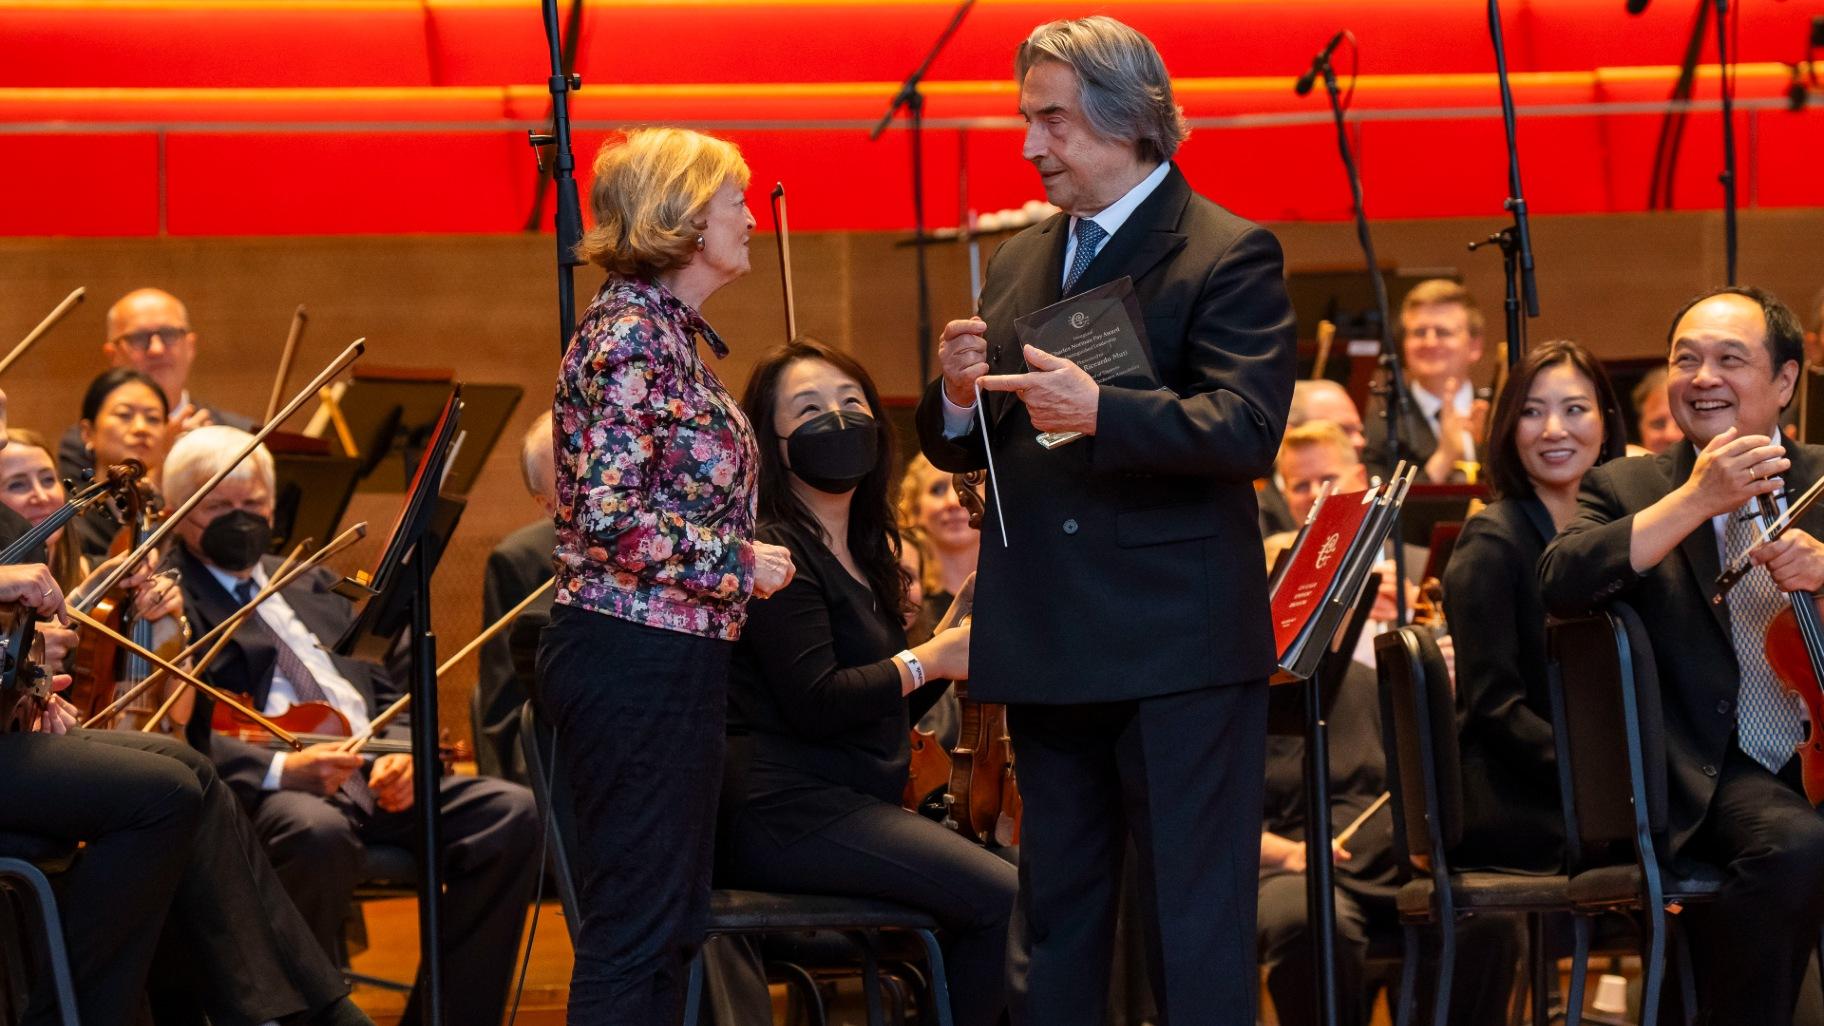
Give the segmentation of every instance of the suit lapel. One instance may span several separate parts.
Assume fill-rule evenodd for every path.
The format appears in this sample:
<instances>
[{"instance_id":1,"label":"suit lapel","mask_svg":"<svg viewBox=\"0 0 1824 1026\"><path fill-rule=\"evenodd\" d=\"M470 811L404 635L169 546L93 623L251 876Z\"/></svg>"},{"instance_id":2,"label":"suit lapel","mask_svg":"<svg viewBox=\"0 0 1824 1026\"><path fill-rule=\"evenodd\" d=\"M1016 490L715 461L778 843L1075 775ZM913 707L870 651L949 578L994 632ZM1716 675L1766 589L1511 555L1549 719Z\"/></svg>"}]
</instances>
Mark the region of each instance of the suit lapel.
<instances>
[{"instance_id":1,"label":"suit lapel","mask_svg":"<svg viewBox=\"0 0 1824 1026\"><path fill-rule=\"evenodd\" d=\"M1028 267L1010 269L1017 278L1011 290L1015 296L1008 305L1012 309L1027 312L1039 310L1058 302L1061 297L1064 253L1069 237L1069 214L1058 213L1040 224L1036 242L1038 258ZM1006 343L991 346L989 356L990 372L996 374L1017 374L1026 370L1017 335L1009 323L1005 336ZM991 424L996 427L1018 401L1012 392L985 393Z\"/></svg>"},{"instance_id":2,"label":"suit lapel","mask_svg":"<svg viewBox=\"0 0 1824 1026\"><path fill-rule=\"evenodd\" d=\"M245 679L226 681L212 678L211 683L247 691L256 709L263 709L269 695L276 659L276 640L263 620L256 613L237 629L224 654L232 651L238 654L245 668ZM195 604L198 617L208 629L224 621L240 608L240 604L201 561L189 553L180 543L178 548L187 598Z\"/></svg>"},{"instance_id":3,"label":"suit lapel","mask_svg":"<svg viewBox=\"0 0 1824 1026\"><path fill-rule=\"evenodd\" d=\"M1152 193L1138 206L1086 268L1072 290L1073 294L1100 287L1125 275L1137 282L1159 263L1186 244L1187 238L1177 231L1191 193L1187 182L1179 170L1174 166ZM1062 272L1062 252L1060 248L1059 276Z\"/></svg>"}]
</instances>

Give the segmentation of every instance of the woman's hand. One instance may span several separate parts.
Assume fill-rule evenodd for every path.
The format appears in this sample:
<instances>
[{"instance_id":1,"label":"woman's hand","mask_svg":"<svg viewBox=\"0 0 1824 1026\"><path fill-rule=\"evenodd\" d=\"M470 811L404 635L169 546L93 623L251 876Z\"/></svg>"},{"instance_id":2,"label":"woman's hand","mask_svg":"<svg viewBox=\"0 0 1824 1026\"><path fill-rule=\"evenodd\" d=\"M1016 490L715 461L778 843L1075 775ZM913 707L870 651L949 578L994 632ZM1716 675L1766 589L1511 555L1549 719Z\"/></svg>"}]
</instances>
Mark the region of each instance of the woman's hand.
<instances>
[{"instance_id":1,"label":"woman's hand","mask_svg":"<svg viewBox=\"0 0 1824 1026\"><path fill-rule=\"evenodd\" d=\"M53 693L49 699L38 723L38 731L51 734L64 734L80 724L80 717L72 704ZM59 675L53 682L53 687L58 690L68 686L70 679L67 675Z\"/></svg>"},{"instance_id":2,"label":"woman's hand","mask_svg":"<svg viewBox=\"0 0 1824 1026\"><path fill-rule=\"evenodd\" d=\"M787 586L794 577L795 572L790 551L786 547L755 541L752 545L755 558L755 570L753 594L755 598L766 598Z\"/></svg>"},{"instance_id":3,"label":"woman's hand","mask_svg":"<svg viewBox=\"0 0 1824 1026\"><path fill-rule=\"evenodd\" d=\"M936 634L928 641L911 650L913 654L925 668L927 679L966 680L969 674L969 645L971 628L967 626L957 626Z\"/></svg>"},{"instance_id":4,"label":"woman's hand","mask_svg":"<svg viewBox=\"0 0 1824 1026\"><path fill-rule=\"evenodd\" d=\"M49 569L43 564L0 565L0 602L20 602L43 618L58 618L63 611L64 597Z\"/></svg>"},{"instance_id":5,"label":"woman's hand","mask_svg":"<svg viewBox=\"0 0 1824 1026\"><path fill-rule=\"evenodd\" d=\"M183 610L183 597L176 578L162 574L151 578L137 590L134 603L134 616L145 621L157 621L173 615L181 614Z\"/></svg>"}]
</instances>

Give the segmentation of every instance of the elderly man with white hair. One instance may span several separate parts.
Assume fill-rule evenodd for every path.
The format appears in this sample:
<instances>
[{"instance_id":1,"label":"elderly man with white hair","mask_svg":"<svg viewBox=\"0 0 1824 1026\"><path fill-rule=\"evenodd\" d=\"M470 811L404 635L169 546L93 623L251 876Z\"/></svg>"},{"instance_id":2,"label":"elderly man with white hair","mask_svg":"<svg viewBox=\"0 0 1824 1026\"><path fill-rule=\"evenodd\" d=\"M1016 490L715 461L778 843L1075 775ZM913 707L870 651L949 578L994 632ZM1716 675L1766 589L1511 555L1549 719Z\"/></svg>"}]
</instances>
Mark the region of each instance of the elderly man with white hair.
<instances>
[{"instance_id":1,"label":"elderly man with white hair","mask_svg":"<svg viewBox=\"0 0 1824 1026\"><path fill-rule=\"evenodd\" d=\"M1059 214L1012 237L993 257L976 316L949 322L939 342L942 377L930 384L917 413L922 450L934 466L952 472L989 468L993 491L981 550L970 653L971 697L1006 704L1024 806L1019 899L1031 946L1024 994L1013 992L1013 1022L1060 1026L1100 1023L1107 998L1113 926L1124 854L1131 843L1140 861L1138 902L1148 940L1162 1023L1253 1024L1257 995L1254 933L1268 677L1276 664L1252 482L1272 470L1295 379L1295 333L1279 244L1272 234L1196 194L1172 158L1188 133L1162 59L1146 37L1107 16L1039 25L1014 58L1026 157ZM1126 278L1139 305L1152 371L1099 380L1073 361L1021 342L1015 322L1062 300ZM1074 433L1075 441L1047 448L1038 433Z\"/></svg>"},{"instance_id":2,"label":"elderly man with white hair","mask_svg":"<svg viewBox=\"0 0 1824 1026\"><path fill-rule=\"evenodd\" d=\"M323 743L298 752L273 752L233 738L209 735L210 702L200 698L190 733L246 807L283 883L324 949L334 952L349 898L360 877L367 843L410 845L415 823L410 755L382 754L372 765ZM537 819L529 790L497 779L447 775L440 782L444 843L447 1022L495 1025L501 1020L537 861ZM403 690L380 665L336 654L331 647L355 617L352 605L332 590L336 575L318 569L264 602L207 671L208 680L227 691L245 693L267 715L278 715L297 702L323 702L335 708L357 732ZM206 497L175 530L182 543L171 559L182 571L187 612L196 630L205 631L224 620L265 585L277 561L268 557L274 489L272 457L261 446ZM208 425L182 437L166 458L164 488L172 505L184 503L252 438L234 427ZM406 728L397 720L381 736L407 737ZM413 1021L417 992L404 1020Z\"/></svg>"}]
</instances>

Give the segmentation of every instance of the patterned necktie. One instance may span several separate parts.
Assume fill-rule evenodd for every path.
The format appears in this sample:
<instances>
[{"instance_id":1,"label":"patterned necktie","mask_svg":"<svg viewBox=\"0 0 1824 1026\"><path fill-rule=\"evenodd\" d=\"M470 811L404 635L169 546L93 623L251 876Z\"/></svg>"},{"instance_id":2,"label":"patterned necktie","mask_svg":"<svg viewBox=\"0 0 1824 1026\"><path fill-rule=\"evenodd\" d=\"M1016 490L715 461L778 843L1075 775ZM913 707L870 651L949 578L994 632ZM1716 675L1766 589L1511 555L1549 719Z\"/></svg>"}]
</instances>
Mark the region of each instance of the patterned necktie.
<instances>
[{"instance_id":1,"label":"patterned necktie","mask_svg":"<svg viewBox=\"0 0 1824 1026\"><path fill-rule=\"evenodd\" d=\"M1097 254L1099 244L1109 234L1094 221L1087 218L1079 218L1073 231L1076 246L1071 265L1064 283L1063 292L1068 294Z\"/></svg>"},{"instance_id":2,"label":"patterned necktie","mask_svg":"<svg viewBox=\"0 0 1824 1026\"><path fill-rule=\"evenodd\" d=\"M1744 753L1769 770L1776 773L1790 760L1804 733L1794 697L1787 695L1774 677L1764 652L1767 626L1789 601L1764 569L1755 569L1742 578L1730 592L1728 599L1733 640L1740 669L1738 701L1738 744ZM1725 532L1725 565L1731 563L1757 540L1756 503L1751 500L1743 509L1728 515Z\"/></svg>"},{"instance_id":3,"label":"patterned necktie","mask_svg":"<svg viewBox=\"0 0 1824 1026\"><path fill-rule=\"evenodd\" d=\"M290 683L296 702L318 702L334 707L334 703L315 677L279 631L272 630L275 644L275 671ZM364 813L370 816L375 812L375 802L362 772L358 770L348 777L341 786L342 793ZM238 583L235 589L236 597L243 606L253 599L255 592L253 580L247 579Z\"/></svg>"}]
</instances>

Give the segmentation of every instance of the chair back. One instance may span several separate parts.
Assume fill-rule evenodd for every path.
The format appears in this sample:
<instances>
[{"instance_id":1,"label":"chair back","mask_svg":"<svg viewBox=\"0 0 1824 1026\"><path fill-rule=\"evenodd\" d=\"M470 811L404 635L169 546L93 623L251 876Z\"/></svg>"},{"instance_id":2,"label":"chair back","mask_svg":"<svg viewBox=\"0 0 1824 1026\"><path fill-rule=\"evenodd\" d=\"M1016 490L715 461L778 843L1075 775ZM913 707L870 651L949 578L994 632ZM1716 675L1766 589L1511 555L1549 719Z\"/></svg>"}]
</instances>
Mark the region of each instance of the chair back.
<instances>
[{"instance_id":1,"label":"chair back","mask_svg":"<svg viewBox=\"0 0 1824 1026\"><path fill-rule=\"evenodd\" d=\"M1651 642L1637 613L1625 603L1612 603L1608 608L1585 617L1552 622L1547 630L1555 742L1566 821L1567 856L1572 872L1652 857L1667 828L1668 787L1660 688Z\"/></svg>"},{"instance_id":2,"label":"chair back","mask_svg":"<svg viewBox=\"0 0 1824 1026\"><path fill-rule=\"evenodd\" d=\"M548 850L547 865L554 878L573 945L577 941L582 921L572 863L573 853L578 851L573 797L567 776L556 770L556 731L537 716L532 700L521 708L519 740L541 818L546 825Z\"/></svg>"},{"instance_id":3,"label":"chair back","mask_svg":"<svg viewBox=\"0 0 1824 1026\"><path fill-rule=\"evenodd\" d=\"M1405 627L1377 636L1375 647L1382 706L1383 736L1394 823L1395 854L1404 870L1428 874L1441 886L1449 872L1447 854L1462 836L1462 800L1460 758L1453 697L1446 664L1429 628Z\"/></svg>"}]
</instances>

